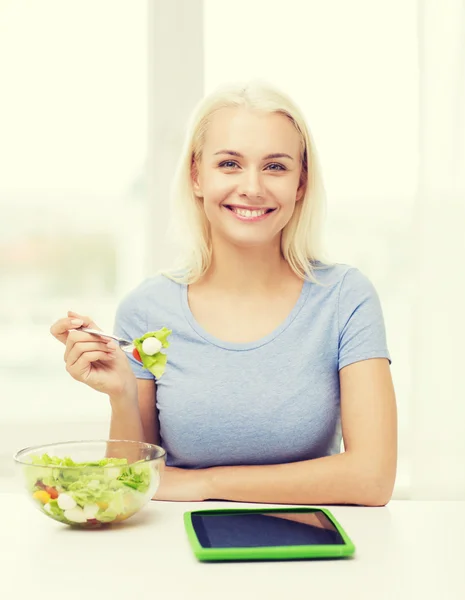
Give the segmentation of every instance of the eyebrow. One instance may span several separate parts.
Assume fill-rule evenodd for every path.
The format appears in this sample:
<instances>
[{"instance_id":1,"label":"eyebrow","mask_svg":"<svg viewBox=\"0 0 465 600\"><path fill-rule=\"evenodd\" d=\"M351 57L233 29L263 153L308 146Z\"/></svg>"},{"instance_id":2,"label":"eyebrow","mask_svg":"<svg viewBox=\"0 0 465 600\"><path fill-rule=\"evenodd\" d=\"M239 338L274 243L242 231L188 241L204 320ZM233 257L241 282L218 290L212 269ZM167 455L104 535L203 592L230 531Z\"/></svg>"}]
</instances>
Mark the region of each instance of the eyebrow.
<instances>
[{"instance_id":1,"label":"eyebrow","mask_svg":"<svg viewBox=\"0 0 465 600\"><path fill-rule=\"evenodd\" d=\"M273 154L266 155L263 160L282 158L287 158L294 161L293 157L285 153L271 153ZM225 154L241 158L244 158L244 156L236 151L224 149L219 151L214 154L216 155Z\"/></svg>"}]
</instances>

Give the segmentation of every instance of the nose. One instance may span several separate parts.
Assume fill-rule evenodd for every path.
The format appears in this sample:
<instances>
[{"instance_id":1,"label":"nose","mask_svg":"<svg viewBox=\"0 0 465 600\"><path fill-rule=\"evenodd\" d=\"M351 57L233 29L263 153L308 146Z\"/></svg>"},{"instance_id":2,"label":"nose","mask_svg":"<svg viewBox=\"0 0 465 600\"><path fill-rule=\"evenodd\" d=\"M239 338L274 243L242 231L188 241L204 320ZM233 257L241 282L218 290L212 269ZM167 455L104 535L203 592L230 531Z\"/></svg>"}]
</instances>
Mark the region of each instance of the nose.
<instances>
[{"instance_id":1,"label":"nose","mask_svg":"<svg viewBox=\"0 0 465 600\"><path fill-rule=\"evenodd\" d=\"M238 190L239 196L246 197L251 200L255 200L263 196L263 187L260 172L254 169L245 170L241 175L241 178L239 182Z\"/></svg>"}]
</instances>

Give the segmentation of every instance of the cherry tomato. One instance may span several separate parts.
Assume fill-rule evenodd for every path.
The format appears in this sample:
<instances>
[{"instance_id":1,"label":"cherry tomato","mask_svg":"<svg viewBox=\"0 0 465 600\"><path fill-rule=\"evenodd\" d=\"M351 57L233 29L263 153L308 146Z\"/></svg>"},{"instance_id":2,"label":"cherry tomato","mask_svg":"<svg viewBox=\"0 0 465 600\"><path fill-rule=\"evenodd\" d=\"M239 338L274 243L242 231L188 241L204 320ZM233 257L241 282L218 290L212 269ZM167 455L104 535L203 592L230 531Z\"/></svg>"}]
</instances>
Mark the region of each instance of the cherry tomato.
<instances>
[{"instance_id":1,"label":"cherry tomato","mask_svg":"<svg viewBox=\"0 0 465 600\"><path fill-rule=\"evenodd\" d=\"M139 352L137 349L138 348L134 348L132 352L134 358L140 362L142 362L141 359Z\"/></svg>"},{"instance_id":2,"label":"cherry tomato","mask_svg":"<svg viewBox=\"0 0 465 600\"><path fill-rule=\"evenodd\" d=\"M56 499L58 496L59 495L57 490L53 487L47 487L46 486L45 491L50 495L51 499Z\"/></svg>"}]
</instances>

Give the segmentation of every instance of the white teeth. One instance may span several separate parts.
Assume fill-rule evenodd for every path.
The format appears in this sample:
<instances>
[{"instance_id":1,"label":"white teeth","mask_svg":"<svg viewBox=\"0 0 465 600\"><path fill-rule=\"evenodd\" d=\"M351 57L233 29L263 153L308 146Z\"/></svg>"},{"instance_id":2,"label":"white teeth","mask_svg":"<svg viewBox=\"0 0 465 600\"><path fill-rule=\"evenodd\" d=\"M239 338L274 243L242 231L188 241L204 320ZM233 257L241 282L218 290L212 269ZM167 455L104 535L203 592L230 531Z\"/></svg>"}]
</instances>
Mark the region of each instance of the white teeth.
<instances>
[{"instance_id":1,"label":"white teeth","mask_svg":"<svg viewBox=\"0 0 465 600\"><path fill-rule=\"evenodd\" d=\"M260 216L264 215L267 211L266 209L258 210L253 210L243 209L232 207L232 211L237 214L244 217L249 218L257 217Z\"/></svg>"}]
</instances>

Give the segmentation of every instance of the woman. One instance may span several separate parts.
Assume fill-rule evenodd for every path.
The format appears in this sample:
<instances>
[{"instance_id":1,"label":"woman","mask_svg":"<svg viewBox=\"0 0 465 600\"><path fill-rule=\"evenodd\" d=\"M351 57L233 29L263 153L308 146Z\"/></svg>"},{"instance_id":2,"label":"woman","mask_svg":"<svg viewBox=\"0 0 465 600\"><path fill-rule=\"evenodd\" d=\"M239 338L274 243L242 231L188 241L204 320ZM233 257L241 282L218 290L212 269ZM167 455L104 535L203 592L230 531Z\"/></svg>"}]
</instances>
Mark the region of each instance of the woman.
<instances>
[{"instance_id":1,"label":"woman","mask_svg":"<svg viewBox=\"0 0 465 600\"><path fill-rule=\"evenodd\" d=\"M302 115L290 99L273 88L256 83L219 90L202 101L193 116L174 186L175 224L186 247L182 269L148 278L122 301L116 315L116 334L129 340L165 326L172 330L166 372L159 381L113 344L77 330L80 326L98 327L90 318L73 312L53 325L50 332L66 345L65 364L70 375L109 396L112 410L110 437L160 443L167 451L167 467L155 499L192 501L210 499L272 503L287 503L385 505L391 497L396 471L396 407L382 312L377 294L369 280L353 266L325 264L319 245L323 188L314 145ZM340 453L342 432L344 450Z\"/></svg>"}]
</instances>

